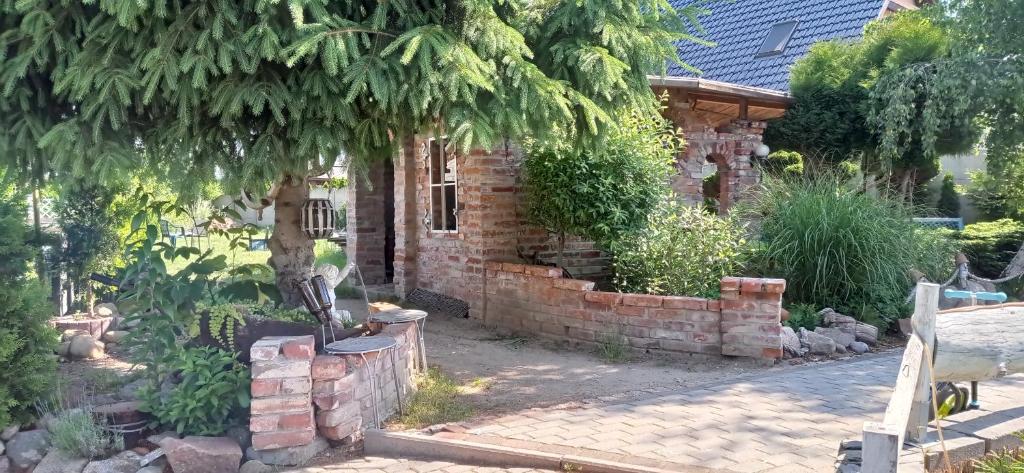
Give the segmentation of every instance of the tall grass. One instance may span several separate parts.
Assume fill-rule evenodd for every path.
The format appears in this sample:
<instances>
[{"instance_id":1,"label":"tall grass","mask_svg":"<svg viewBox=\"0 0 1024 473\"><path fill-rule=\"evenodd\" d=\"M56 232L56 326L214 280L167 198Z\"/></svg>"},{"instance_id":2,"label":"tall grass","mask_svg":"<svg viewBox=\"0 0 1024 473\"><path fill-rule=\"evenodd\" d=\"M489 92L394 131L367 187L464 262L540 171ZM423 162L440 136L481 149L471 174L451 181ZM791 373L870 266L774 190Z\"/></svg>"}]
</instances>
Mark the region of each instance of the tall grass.
<instances>
[{"instance_id":1,"label":"tall grass","mask_svg":"<svg viewBox=\"0 0 1024 473\"><path fill-rule=\"evenodd\" d=\"M761 273L787 279L786 298L792 302L810 303L820 307L828 306L883 327L892 319L905 315L907 309L903 301L911 285L909 270L919 269L935 279L941 278L942 261L947 261L946 270L952 269L952 259L955 247L946 236L920 228L911 221L912 209L896 200L868 195L845 186L838 179L826 176L809 179L768 179L764 190L744 211L747 216L760 220L760 244L755 258Z\"/></svg>"}]
</instances>

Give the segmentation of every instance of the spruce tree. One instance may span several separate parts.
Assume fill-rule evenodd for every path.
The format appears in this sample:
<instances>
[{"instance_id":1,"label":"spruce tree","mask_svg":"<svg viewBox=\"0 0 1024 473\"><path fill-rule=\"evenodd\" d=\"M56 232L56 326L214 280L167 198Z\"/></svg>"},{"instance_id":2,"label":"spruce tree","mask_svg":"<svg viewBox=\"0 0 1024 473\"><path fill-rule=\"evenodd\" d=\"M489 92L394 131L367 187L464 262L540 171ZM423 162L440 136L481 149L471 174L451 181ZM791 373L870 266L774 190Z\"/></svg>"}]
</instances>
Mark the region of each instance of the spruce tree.
<instances>
[{"instance_id":1,"label":"spruce tree","mask_svg":"<svg viewBox=\"0 0 1024 473\"><path fill-rule=\"evenodd\" d=\"M648 78L676 59L675 41L700 41L689 34L699 30L699 16L708 12L700 6L673 7L668 0L608 1L464 0L191 0L127 2L116 0L0 0L0 147L0 159L22 170L40 167L99 180L116 179L123 171L144 167L171 177L185 188L212 179L216 168L224 173L230 191L248 190L257 194L276 183L284 183L275 205L286 222L308 193L304 180L329 166L343 153L359 164L390 156L395 140L412 133L442 130L461 148L486 147L504 137L571 135L584 146L600 141L615 109L624 106L653 107ZM296 229L280 224L271 239L272 262L288 303L298 304L292 283L309 275L313 244Z\"/></svg>"}]
</instances>

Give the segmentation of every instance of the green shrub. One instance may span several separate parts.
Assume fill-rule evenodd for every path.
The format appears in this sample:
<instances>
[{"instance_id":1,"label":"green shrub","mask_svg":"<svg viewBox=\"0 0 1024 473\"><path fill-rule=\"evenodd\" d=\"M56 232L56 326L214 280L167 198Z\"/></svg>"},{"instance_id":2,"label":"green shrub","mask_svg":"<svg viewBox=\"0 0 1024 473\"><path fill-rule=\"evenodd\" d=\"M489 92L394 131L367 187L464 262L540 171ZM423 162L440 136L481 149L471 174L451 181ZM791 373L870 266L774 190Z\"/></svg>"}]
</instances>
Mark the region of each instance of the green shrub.
<instances>
[{"instance_id":1,"label":"green shrub","mask_svg":"<svg viewBox=\"0 0 1024 473\"><path fill-rule=\"evenodd\" d=\"M53 353L58 341L58 333L46 323L54 310L47 300L46 291L39 282L29 277L30 264L35 252L26 244L27 230L24 223L26 212L24 194L20 194L13 186L5 186L4 170L0 169L0 368L0 425L26 422L32 417L34 404L49 393L56 377L57 363Z\"/></svg>"},{"instance_id":2,"label":"green shrub","mask_svg":"<svg viewBox=\"0 0 1024 473\"><path fill-rule=\"evenodd\" d=\"M798 303L787 307L790 315L785 324L796 331L802 328L813 331L817 327L821 326L822 322L822 318L818 313L815 306L808 304L802 304Z\"/></svg>"},{"instance_id":3,"label":"green shrub","mask_svg":"<svg viewBox=\"0 0 1024 473\"><path fill-rule=\"evenodd\" d=\"M954 177L951 173L946 173L943 178L936 207L937 212L940 216L954 218L960 216L960 206L959 193L956 188Z\"/></svg>"},{"instance_id":4,"label":"green shrub","mask_svg":"<svg viewBox=\"0 0 1024 473\"><path fill-rule=\"evenodd\" d=\"M844 187L836 176L825 176L806 180L766 180L765 190L743 210L747 216L761 220L760 239L757 266L762 274L787 279L787 301L833 308L884 328L892 320L906 314L904 300L911 284L909 272L924 263L933 266L944 257L951 262L953 254L944 255L954 247L939 234L922 230L912 222L910 209L899 201L875 197ZM932 255L924 261L924 254Z\"/></svg>"},{"instance_id":5,"label":"green shrub","mask_svg":"<svg viewBox=\"0 0 1024 473\"><path fill-rule=\"evenodd\" d=\"M573 142L528 144L524 166L526 182L526 212L530 222L559 237L558 265L562 263L562 245L567 235L579 236L607 246L641 226L647 216L669 192L668 181L677 150L682 145L682 139L667 121L658 116L648 117L626 114L619 118L619 125L600 148L593 150L580 148Z\"/></svg>"},{"instance_id":6,"label":"green shrub","mask_svg":"<svg viewBox=\"0 0 1024 473\"><path fill-rule=\"evenodd\" d=\"M984 277L994 278L999 276L1012 259L1024 241L1024 223L1010 219L1001 219L991 222L984 222L967 225L959 235L959 239L965 253L969 260L972 271Z\"/></svg>"},{"instance_id":7,"label":"green shrub","mask_svg":"<svg viewBox=\"0 0 1024 473\"><path fill-rule=\"evenodd\" d=\"M762 164L762 168L765 173L775 176L800 176L804 174L804 160L802 155L795 151L780 150L769 154Z\"/></svg>"},{"instance_id":8,"label":"green shrub","mask_svg":"<svg viewBox=\"0 0 1024 473\"><path fill-rule=\"evenodd\" d=\"M178 353L174 363L167 367L174 375L169 377L167 382L173 382L173 387L167 389L153 382L139 391L142 403L141 411L152 413L155 419L151 427L163 426L174 428L179 434L196 435L220 435L243 417L250 400L250 379L249 370L236 360L234 354L212 347L185 348Z\"/></svg>"},{"instance_id":9,"label":"green shrub","mask_svg":"<svg viewBox=\"0 0 1024 473\"><path fill-rule=\"evenodd\" d=\"M702 209L689 206L670 198L648 216L646 227L622 241L613 250L614 283L619 291L652 294L696 296L714 296L718 294L721 277L737 274L744 265L746 245L743 228L732 219L711 215Z\"/></svg>"},{"instance_id":10,"label":"green shrub","mask_svg":"<svg viewBox=\"0 0 1024 473\"><path fill-rule=\"evenodd\" d=\"M67 409L55 413L55 419L49 427L51 442L56 448L73 457L78 457L90 459L103 456L108 453L123 450L124 446L123 438L104 429L89 412L83 409Z\"/></svg>"}]
</instances>

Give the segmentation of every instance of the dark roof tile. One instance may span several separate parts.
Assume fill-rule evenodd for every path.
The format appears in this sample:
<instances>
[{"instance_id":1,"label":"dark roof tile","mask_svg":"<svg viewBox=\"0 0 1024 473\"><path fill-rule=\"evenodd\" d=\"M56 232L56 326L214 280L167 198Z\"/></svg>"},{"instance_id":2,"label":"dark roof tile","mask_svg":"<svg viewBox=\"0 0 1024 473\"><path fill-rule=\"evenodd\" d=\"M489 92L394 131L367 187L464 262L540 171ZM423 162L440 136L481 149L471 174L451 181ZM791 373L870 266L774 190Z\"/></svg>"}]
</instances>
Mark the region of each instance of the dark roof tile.
<instances>
[{"instance_id":1,"label":"dark roof tile","mask_svg":"<svg viewBox=\"0 0 1024 473\"><path fill-rule=\"evenodd\" d=\"M733 1L713 0L705 5L712 11L702 22L707 31L706 38L716 42L717 46L711 48L687 42L679 43L678 50L681 59L703 71L701 78L784 91L789 89L789 68L798 59L804 56L814 42L833 39L859 39L865 24L879 16L885 0L737 0ZM754 57L773 24L795 19L800 21L783 54L758 58ZM673 76L694 76L675 64L669 64L668 73ZM678 8L701 0L669 0Z\"/></svg>"}]
</instances>

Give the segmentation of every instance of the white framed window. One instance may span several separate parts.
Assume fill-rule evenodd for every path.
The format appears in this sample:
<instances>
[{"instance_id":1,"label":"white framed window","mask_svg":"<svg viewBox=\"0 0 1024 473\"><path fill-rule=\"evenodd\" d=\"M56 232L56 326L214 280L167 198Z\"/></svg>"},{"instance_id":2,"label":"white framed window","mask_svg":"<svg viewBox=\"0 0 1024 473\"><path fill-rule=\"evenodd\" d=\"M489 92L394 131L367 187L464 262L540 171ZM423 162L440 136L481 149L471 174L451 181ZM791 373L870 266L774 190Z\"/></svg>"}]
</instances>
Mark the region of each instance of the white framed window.
<instances>
[{"instance_id":1,"label":"white framed window","mask_svg":"<svg viewBox=\"0 0 1024 473\"><path fill-rule=\"evenodd\" d=\"M458 204L457 200L458 190L457 161L455 150L442 138L428 140L427 147L427 158L429 174L429 227L432 232L458 233Z\"/></svg>"}]
</instances>

